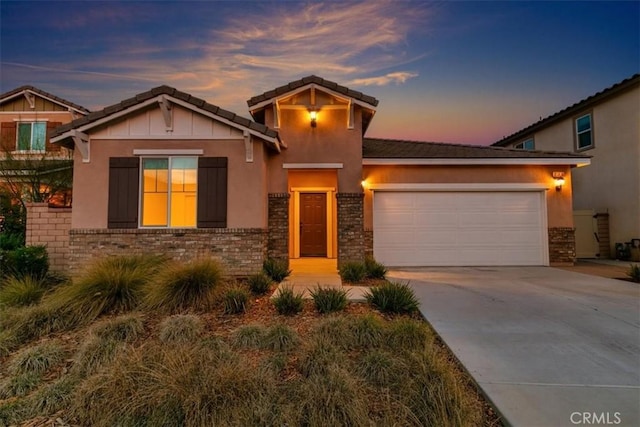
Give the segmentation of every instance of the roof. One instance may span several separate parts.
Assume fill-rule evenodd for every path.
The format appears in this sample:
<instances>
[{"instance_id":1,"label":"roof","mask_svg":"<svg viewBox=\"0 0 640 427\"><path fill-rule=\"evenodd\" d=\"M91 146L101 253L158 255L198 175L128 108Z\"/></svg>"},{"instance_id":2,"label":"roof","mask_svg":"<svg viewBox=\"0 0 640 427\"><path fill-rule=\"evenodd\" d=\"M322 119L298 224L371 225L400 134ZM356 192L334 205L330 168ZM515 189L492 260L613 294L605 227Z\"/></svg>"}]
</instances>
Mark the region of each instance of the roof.
<instances>
[{"instance_id":1,"label":"roof","mask_svg":"<svg viewBox=\"0 0 640 427\"><path fill-rule=\"evenodd\" d=\"M511 160L519 162L524 161L530 161L536 163L553 159L551 163L582 164L588 164L591 156L580 154L561 152L539 151L523 150L489 146L463 145L457 144L387 139L363 138L363 159L371 164L376 163L375 160L453 160L496 160L496 164Z\"/></svg>"},{"instance_id":2,"label":"roof","mask_svg":"<svg viewBox=\"0 0 640 427\"><path fill-rule=\"evenodd\" d=\"M259 103L278 97L301 87L311 84L315 84L330 90L365 103L375 107L378 105L378 100L371 96L366 95L361 92L349 89L336 83L314 75L310 75L259 95L253 97L246 102L250 108Z\"/></svg>"},{"instance_id":3,"label":"roof","mask_svg":"<svg viewBox=\"0 0 640 427\"><path fill-rule=\"evenodd\" d=\"M74 129L88 125L128 109L144 102L162 95L166 95L185 102L199 109L206 111L271 139L279 139L278 132L265 126L209 103L203 100L169 86L163 85L144 92L98 111L92 112L88 115L56 128L51 138L54 138Z\"/></svg>"},{"instance_id":4,"label":"roof","mask_svg":"<svg viewBox=\"0 0 640 427\"><path fill-rule=\"evenodd\" d=\"M502 139L491 145L498 146L505 146L524 138L539 130L549 126L557 122L573 116L581 111L601 102L610 97L618 94L640 84L640 74L636 74L576 103L533 124Z\"/></svg>"},{"instance_id":5,"label":"roof","mask_svg":"<svg viewBox=\"0 0 640 427\"><path fill-rule=\"evenodd\" d=\"M0 95L0 104L22 94L27 91L31 92L49 100L73 109L84 114L88 114L91 111L79 105L59 97L30 85L24 85Z\"/></svg>"}]
</instances>

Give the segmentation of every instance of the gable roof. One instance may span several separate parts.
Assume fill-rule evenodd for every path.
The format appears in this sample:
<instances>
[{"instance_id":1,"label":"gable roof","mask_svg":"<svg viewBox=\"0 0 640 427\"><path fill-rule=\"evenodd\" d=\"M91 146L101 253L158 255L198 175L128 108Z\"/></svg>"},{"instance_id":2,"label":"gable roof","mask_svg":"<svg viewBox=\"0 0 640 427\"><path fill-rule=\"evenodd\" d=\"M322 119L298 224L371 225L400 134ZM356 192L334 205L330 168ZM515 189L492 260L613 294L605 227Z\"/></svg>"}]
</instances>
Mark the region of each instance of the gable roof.
<instances>
[{"instance_id":1,"label":"gable roof","mask_svg":"<svg viewBox=\"0 0 640 427\"><path fill-rule=\"evenodd\" d=\"M265 101L271 100L308 85L314 84L358 101L360 101L372 107L376 107L379 101L373 97L340 85L336 83L314 75L310 75L259 95L253 97L246 102L250 108Z\"/></svg>"},{"instance_id":2,"label":"gable roof","mask_svg":"<svg viewBox=\"0 0 640 427\"><path fill-rule=\"evenodd\" d=\"M69 132L73 130L85 131L150 104L155 100L160 100L162 96L167 96L178 102L182 102L194 109L212 114L218 119L235 127L244 129L266 141L273 143L275 148L279 150L282 143L277 132L265 126L209 103L203 100L169 86L163 85L144 92L98 111L93 112L88 115L56 128L52 135L52 142L59 142L69 136Z\"/></svg>"},{"instance_id":3,"label":"gable roof","mask_svg":"<svg viewBox=\"0 0 640 427\"><path fill-rule=\"evenodd\" d=\"M590 163L590 156L586 155L563 152L533 151L487 146L466 145L443 143L371 138L363 138L363 164L504 164L549 164L586 165Z\"/></svg>"},{"instance_id":4,"label":"gable roof","mask_svg":"<svg viewBox=\"0 0 640 427\"><path fill-rule=\"evenodd\" d=\"M253 97L247 101L251 115L256 120L264 123L264 109L271 104L296 93L301 92L309 88L317 87L324 90L331 95L348 99L350 103L359 105L363 108L362 125L362 133L365 133L375 113L378 102L376 98L348 88L333 82L314 75L310 75L259 95Z\"/></svg>"},{"instance_id":5,"label":"gable roof","mask_svg":"<svg viewBox=\"0 0 640 427\"><path fill-rule=\"evenodd\" d=\"M498 146L507 146L524 138L539 130L579 113L584 110L609 98L623 92L640 85L640 74L636 74L576 103L533 124L502 139L491 145Z\"/></svg>"},{"instance_id":6,"label":"gable roof","mask_svg":"<svg viewBox=\"0 0 640 427\"><path fill-rule=\"evenodd\" d=\"M89 110L79 105L49 93L30 85L25 85L20 87L19 87L0 95L0 104L1 104L17 97L22 96L27 92L35 95L62 106L75 111L84 115L89 113Z\"/></svg>"}]
</instances>

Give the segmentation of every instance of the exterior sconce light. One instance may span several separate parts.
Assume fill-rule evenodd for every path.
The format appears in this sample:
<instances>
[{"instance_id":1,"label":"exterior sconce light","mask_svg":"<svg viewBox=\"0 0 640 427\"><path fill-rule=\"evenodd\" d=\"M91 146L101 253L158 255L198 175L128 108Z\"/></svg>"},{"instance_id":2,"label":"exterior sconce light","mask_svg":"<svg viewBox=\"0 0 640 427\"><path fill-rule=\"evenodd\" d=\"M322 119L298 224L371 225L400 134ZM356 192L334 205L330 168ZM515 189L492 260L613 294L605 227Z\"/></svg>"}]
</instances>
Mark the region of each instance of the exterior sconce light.
<instances>
[{"instance_id":1,"label":"exterior sconce light","mask_svg":"<svg viewBox=\"0 0 640 427\"><path fill-rule=\"evenodd\" d=\"M565 178L564 180L565 172L554 172L553 171L552 176L554 178L556 191L560 192L562 188L565 183Z\"/></svg>"},{"instance_id":2,"label":"exterior sconce light","mask_svg":"<svg viewBox=\"0 0 640 427\"><path fill-rule=\"evenodd\" d=\"M311 110L309 111L310 125L313 129L314 128L317 126L317 111L315 110Z\"/></svg>"}]
</instances>

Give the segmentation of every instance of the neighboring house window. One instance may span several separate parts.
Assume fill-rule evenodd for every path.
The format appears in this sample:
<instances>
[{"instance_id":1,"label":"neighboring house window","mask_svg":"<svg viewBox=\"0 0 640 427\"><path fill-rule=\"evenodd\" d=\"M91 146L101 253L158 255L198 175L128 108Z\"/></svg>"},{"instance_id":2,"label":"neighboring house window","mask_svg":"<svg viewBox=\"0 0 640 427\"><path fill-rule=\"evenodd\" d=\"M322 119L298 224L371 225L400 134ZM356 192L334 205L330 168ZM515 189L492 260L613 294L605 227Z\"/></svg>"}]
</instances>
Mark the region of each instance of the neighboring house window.
<instances>
[{"instance_id":1,"label":"neighboring house window","mask_svg":"<svg viewBox=\"0 0 640 427\"><path fill-rule=\"evenodd\" d=\"M45 151L45 144L47 127L46 122L18 122L17 127L17 151Z\"/></svg>"},{"instance_id":2,"label":"neighboring house window","mask_svg":"<svg viewBox=\"0 0 640 427\"><path fill-rule=\"evenodd\" d=\"M529 150L534 150L534 140L535 139L531 138L514 145L514 148L518 149Z\"/></svg>"},{"instance_id":3,"label":"neighboring house window","mask_svg":"<svg viewBox=\"0 0 640 427\"><path fill-rule=\"evenodd\" d=\"M592 147L593 144L592 118L591 114L587 114L580 117L578 117L575 121L576 137L577 149L580 150Z\"/></svg>"},{"instance_id":4,"label":"neighboring house window","mask_svg":"<svg viewBox=\"0 0 640 427\"><path fill-rule=\"evenodd\" d=\"M142 187L142 201L141 206L143 227L196 227L197 166L197 157L169 157L167 158L142 158L142 172L143 176Z\"/></svg>"},{"instance_id":5,"label":"neighboring house window","mask_svg":"<svg viewBox=\"0 0 640 427\"><path fill-rule=\"evenodd\" d=\"M171 227L227 228L227 158L191 157L174 157L142 158L133 157L129 158L109 158L108 228Z\"/></svg>"}]
</instances>

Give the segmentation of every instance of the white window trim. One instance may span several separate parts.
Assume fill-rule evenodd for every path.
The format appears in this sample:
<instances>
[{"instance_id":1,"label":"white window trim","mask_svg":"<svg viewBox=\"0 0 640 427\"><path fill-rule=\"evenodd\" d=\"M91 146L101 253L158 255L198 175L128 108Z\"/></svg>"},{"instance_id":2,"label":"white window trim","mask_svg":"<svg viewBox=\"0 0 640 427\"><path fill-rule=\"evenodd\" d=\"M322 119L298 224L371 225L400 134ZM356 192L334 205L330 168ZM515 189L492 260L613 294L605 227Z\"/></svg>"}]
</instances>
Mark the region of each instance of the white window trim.
<instances>
[{"instance_id":1,"label":"white window trim","mask_svg":"<svg viewBox=\"0 0 640 427\"><path fill-rule=\"evenodd\" d=\"M16 132L15 151L12 153L27 154L39 154L46 153L47 136L46 127L46 122L48 122L48 119L37 120L21 119L14 119L14 122L16 122ZM20 150L18 146L20 133L18 124L23 124L21 123L26 123L31 124L30 148L27 150ZM33 149L33 124L37 123L45 123L45 127L44 144L43 149L39 150Z\"/></svg>"},{"instance_id":2,"label":"white window trim","mask_svg":"<svg viewBox=\"0 0 640 427\"><path fill-rule=\"evenodd\" d=\"M533 137L522 140L521 142L520 142L514 145L514 148L524 150L535 150L535 140ZM532 142L532 146L531 148L527 148L526 149L525 144L530 141Z\"/></svg>"},{"instance_id":3,"label":"white window trim","mask_svg":"<svg viewBox=\"0 0 640 427\"><path fill-rule=\"evenodd\" d=\"M593 121L593 117L592 113L587 113L582 115L575 118L574 123L575 141L576 147L576 151L582 151L594 148L594 144ZM589 116L589 129L581 132L578 131L578 121L583 118ZM584 147L580 147L580 135L585 133L590 131L590 144Z\"/></svg>"}]
</instances>

